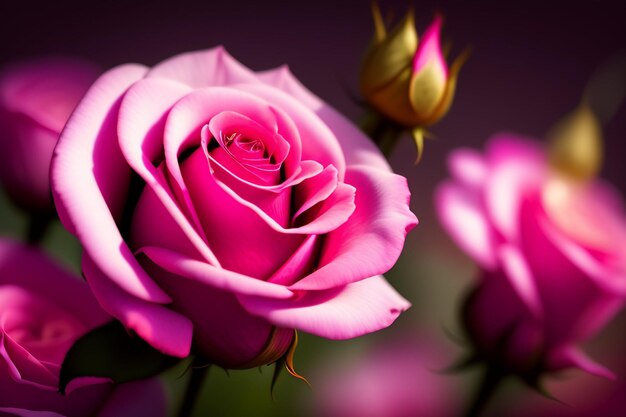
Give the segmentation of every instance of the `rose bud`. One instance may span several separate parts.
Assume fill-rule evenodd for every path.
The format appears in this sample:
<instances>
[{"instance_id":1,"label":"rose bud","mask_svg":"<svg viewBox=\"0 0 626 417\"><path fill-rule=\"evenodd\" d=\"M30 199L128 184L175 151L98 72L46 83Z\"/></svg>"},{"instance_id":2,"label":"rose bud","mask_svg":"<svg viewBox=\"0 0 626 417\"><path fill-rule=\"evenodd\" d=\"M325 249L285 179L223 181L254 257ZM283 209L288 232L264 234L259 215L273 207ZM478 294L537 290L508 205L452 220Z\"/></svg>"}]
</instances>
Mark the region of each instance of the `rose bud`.
<instances>
[{"instance_id":1,"label":"rose bud","mask_svg":"<svg viewBox=\"0 0 626 417\"><path fill-rule=\"evenodd\" d=\"M457 150L448 158L453 178L439 187L436 197L438 211L443 225L458 245L477 262L483 271L480 283L466 303L464 320L470 336L480 356L487 361L499 361L499 365L532 381L541 373L575 367L595 374L609 376L611 372L589 359L578 346L601 330L624 303L626 295L626 217L621 196L609 185L598 179L577 180L577 176L567 176L556 166L552 166L546 151L533 141L509 135L500 135L489 141L484 155L472 150Z\"/></svg>"},{"instance_id":2,"label":"rose bud","mask_svg":"<svg viewBox=\"0 0 626 417\"><path fill-rule=\"evenodd\" d=\"M459 71L468 56L467 52L460 55L448 69L440 43L440 33L443 20L438 14L419 42L414 22L413 12L409 11L397 26L387 33L378 5L373 2L373 12L375 27L375 39L367 53L361 68L360 81L361 91L366 102L375 110L395 123L411 130L420 156L423 146L424 129L440 120L448 111L452 103Z\"/></svg>"},{"instance_id":3,"label":"rose bud","mask_svg":"<svg viewBox=\"0 0 626 417\"><path fill-rule=\"evenodd\" d=\"M72 58L48 58L13 64L3 69L0 75L0 181L11 199L21 208L31 213L43 214L53 210L49 181L50 160L59 135L75 106L99 74L98 69L92 64Z\"/></svg>"},{"instance_id":4,"label":"rose bud","mask_svg":"<svg viewBox=\"0 0 626 417\"><path fill-rule=\"evenodd\" d=\"M453 379L436 371L450 361L450 356L446 351L445 346L421 333L419 338L392 338L365 348L364 352L355 354L352 350L349 355L327 358L315 368L317 373L313 378L315 404L306 408L314 410L305 415L332 417L408 417L421 416L440 417L458 415L459 386Z\"/></svg>"},{"instance_id":5,"label":"rose bud","mask_svg":"<svg viewBox=\"0 0 626 417\"><path fill-rule=\"evenodd\" d=\"M66 396L59 393L59 370L66 353L77 339L92 329L112 319L98 305L86 284L54 263L37 250L6 240L0 240L0 415L33 416L65 416L69 417L96 416L100 417L149 415L166 416L166 407L164 387L158 380L152 379L114 386L108 380L101 378L83 378L75 380L70 386Z\"/></svg>"},{"instance_id":6,"label":"rose bud","mask_svg":"<svg viewBox=\"0 0 626 417\"><path fill-rule=\"evenodd\" d=\"M70 118L56 148L51 170L54 197L62 223L79 238L84 248L83 271L100 305L160 352L183 358L191 352L225 368L249 368L279 360L294 342L295 329L334 339L352 338L387 327L410 305L380 275L391 268L401 253L406 233L418 222L408 208L409 192L405 178L393 174L383 156L362 132L307 89L284 67L260 73L249 70L220 48L178 55L151 68L128 64L110 70L97 80Z\"/></svg>"}]
</instances>

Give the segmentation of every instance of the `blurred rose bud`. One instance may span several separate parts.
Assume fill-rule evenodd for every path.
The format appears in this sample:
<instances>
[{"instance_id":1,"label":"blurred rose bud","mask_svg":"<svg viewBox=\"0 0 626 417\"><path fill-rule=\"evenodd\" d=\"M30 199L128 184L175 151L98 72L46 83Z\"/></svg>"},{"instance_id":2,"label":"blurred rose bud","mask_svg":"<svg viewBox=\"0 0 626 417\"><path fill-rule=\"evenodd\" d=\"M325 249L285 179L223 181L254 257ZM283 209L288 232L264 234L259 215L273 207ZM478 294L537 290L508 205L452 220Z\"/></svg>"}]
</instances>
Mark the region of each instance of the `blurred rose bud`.
<instances>
[{"instance_id":1,"label":"blurred rose bud","mask_svg":"<svg viewBox=\"0 0 626 417\"><path fill-rule=\"evenodd\" d=\"M5 239L0 239L0 416L63 416L72 417L91 416L106 417L165 416L167 400L163 384L155 378L114 386L109 380L101 378L82 378L72 381L66 395L59 394L59 374L62 361L73 343L87 332L112 319L100 307L85 282L65 271L39 251Z\"/></svg>"},{"instance_id":2,"label":"blurred rose bud","mask_svg":"<svg viewBox=\"0 0 626 417\"><path fill-rule=\"evenodd\" d=\"M599 172L602 162L602 135L600 123L588 105L581 104L577 109L557 124L552 130L548 136L551 141L550 161L555 168L564 174L575 179L590 179Z\"/></svg>"},{"instance_id":3,"label":"blurred rose bud","mask_svg":"<svg viewBox=\"0 0 626 417\"><path fill-rule=\"evenodd\" d=\"M488 361L498 360L509 370L527 376L576 366L591 373L608 376L610 372L587 357L578 346L600 331L623 305L626 298L626 215L621 196L607 184L599 180L580 182L564 175L550 164L547 152L531 140L502 135L490 141L484 154L469 150L456 150L448 161L454 178L439 187L437 195L438 211L444 226L459 246L475 259L483 271L482 281L468 301L464 317L469 334L479 354Z\"/></svg>"},{"instance_id":4,"label":"blurred rose bud","mask_svg":"<svg viewBox=\"0 0 626 417\"><path fill-rule=\"evenodd\" d=\"M18 206L31 213L39 213L52 210L52 202L49 183L49 170L52 153L60 133L75 106L99 73L98 69L92 64L71 58L49 58L17 63L4 68L0 73L0 180L8 194Z\"/></svg>"},{"instance_id":5,"label":"blurred rose bud","mask_svg":"<svg viewBox=\"0 0 626 417\"><path fill-rule=\"evenodd\" d=\"M419 339L390 339L369 348L363 353L355 355L351 350L349 357L337 357L330 361L326 358L322 367L317 368L318 373L313 382L315 398L314 407L307 407L311 415L333 417L412 417L416 416L443 417L457 415L460 395L458 382L449 376L440 374L436 370L444 367L451 359L450 352L446 352L445 346L432 339L421 335Z\"/></svg>"},{"instance_id":6,"label":"blurred rose bud","mask_svg":"<svg viewBox=\"0 0 626 417\"><path fill-rule=\"evenodd\" d=\"M442 24L442 17L437 15L419 42L415 27L413 14L410 10L397 26L387 33L378 7L374 2L373 11L376 32L374 41L367 53L361 69L360 80L361 91L365 99L375 110L394 122L411 129L420 151L424 127L430 126L442 118L448 111L454 95L458 73L468 54L463 52L448 69L440 43L440 32Z\"/></svg>"}]
</instances>

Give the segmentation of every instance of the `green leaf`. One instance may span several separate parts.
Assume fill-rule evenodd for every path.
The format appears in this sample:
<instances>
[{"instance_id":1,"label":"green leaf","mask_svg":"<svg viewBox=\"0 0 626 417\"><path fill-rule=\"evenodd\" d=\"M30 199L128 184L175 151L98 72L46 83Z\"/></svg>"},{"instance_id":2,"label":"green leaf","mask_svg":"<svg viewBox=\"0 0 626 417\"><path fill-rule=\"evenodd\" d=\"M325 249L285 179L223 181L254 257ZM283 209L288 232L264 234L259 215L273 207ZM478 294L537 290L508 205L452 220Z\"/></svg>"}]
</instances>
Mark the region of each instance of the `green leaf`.
<instances>
[{"instance_id":1,"label":"green leaf","mask_svg":"<svg viewBox=\"0 0 626 417\"><path fill-rule=\"evenodd\" d=\"M129 333L119 321L113 321L91 331L77 340L68 352L62 364L60 373L59 392L64 394L68 384L75 378L89 376L110 378L114 383L119 383L152 377L179 363L183 359L166 355L155 349L138 336Z\"/></svg>"}]
</instances>

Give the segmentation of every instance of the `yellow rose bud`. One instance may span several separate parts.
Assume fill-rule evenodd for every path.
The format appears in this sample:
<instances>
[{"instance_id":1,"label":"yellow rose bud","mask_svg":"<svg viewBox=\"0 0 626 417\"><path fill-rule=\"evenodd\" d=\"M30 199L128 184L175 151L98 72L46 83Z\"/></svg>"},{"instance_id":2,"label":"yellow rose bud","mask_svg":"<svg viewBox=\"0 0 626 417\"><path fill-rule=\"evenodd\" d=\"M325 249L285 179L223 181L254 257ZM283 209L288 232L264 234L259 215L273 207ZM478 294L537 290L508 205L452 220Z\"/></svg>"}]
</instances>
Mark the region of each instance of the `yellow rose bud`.
<instances>
[{"instance_id":1,"label":"yellow rose bud","mask_svg":"<svg viewBox=\"0 0 626 417\"><path fill-rule=\"evenodd\" d=\"M393 121L411 129L428 126L436 122L446 114L452 102L459 70L467 57L467 53L462 54L448 69L440 44L441 16L436 16L433 22L425 32L422 40L418 42L412 10L408 12L403 19L391 32L387 33L378 8L374 2L373 11L376 34L374 42L368 51L361 69L360 84L364 98L374 109Z\"/></svg>"}]
</instances>

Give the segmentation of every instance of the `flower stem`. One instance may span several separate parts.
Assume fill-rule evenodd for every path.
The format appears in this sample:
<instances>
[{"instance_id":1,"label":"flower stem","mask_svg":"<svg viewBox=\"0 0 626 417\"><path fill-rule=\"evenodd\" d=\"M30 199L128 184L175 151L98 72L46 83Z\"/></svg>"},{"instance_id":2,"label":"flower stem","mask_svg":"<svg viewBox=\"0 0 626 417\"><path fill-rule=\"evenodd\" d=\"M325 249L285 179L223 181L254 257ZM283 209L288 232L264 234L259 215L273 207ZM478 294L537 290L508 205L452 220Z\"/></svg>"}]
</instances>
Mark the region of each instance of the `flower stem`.
<instances>
[{"instance_id":1,"label":"flower stem","mask_svg":"<svg viewBox=\"0 0 626 417\"><path fill-rule=\"evenodd\" d=\"M190 417L197 402L198 396L201 391L202 384L210 368L208 366L200 367L191 367L191 376L187 388L179 415L181 417Z\"/></svg>"},{"instance_id":2,"label":"flower stem","mask_svg":"<svg viewBox=\"0 0 626 417\"><path fill-rule=\"evenodd\" d=\"M48 229L52 219L51 215L45 214L32 214L30 217L29 222L27 226L26 237L27 243L34 246L38 246L42 241Z\"/></svg>"},{"instance_id":3,"label":"flower stem","mask_svg":"<svg viewBox=\"0 0 626 417\"><path fill-rule=\"evenodd\" d=\"M494 395L506 375L502 370L497 367L489 365L486 369L480 386L472 400L465 414L465 417L476 417L480 416Z\"/></svg>"},{"instance_id":4,"label":"flower stem","mask_svg":"<svg viewBox=\"0 0 626 417\"><path fill-rule=\"evenodd\" d=\"M368 135L379 148L384 155L389 158L403 130L402 127L379 115L372 112L369 112L361 124L362 130Z\"/></svg>"}]
</instances>

